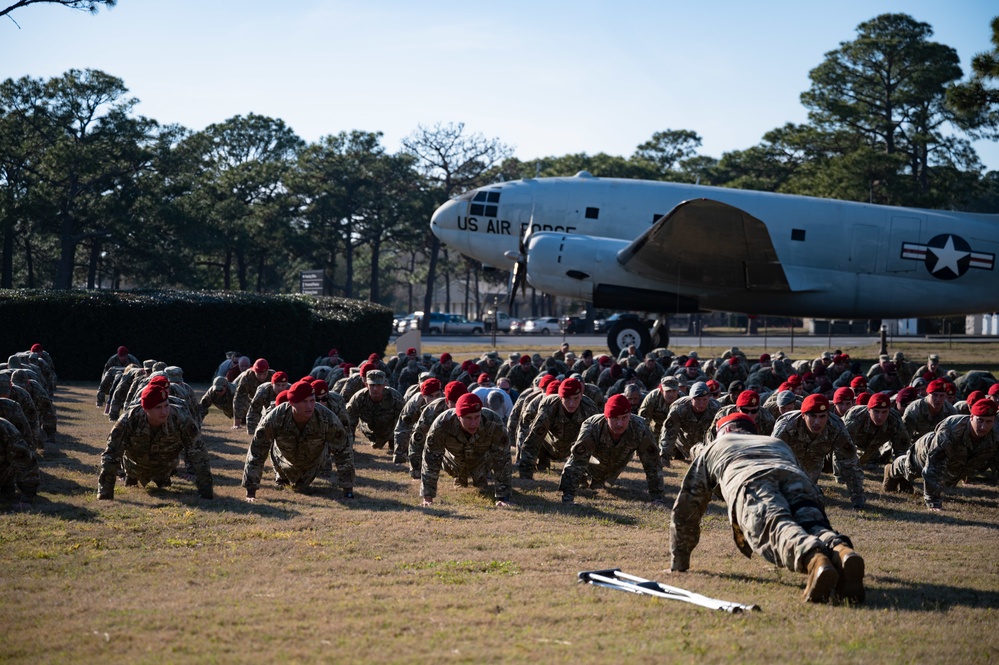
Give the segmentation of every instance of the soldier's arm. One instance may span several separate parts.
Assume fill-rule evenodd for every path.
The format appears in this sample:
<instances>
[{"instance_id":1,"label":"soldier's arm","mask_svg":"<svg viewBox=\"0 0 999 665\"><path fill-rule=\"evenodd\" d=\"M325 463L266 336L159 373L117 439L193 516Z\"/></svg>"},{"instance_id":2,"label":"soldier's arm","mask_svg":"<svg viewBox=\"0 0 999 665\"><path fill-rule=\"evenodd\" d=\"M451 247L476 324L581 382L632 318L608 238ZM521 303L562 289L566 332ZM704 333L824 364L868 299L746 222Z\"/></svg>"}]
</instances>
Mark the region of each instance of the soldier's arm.
<instances>
[{"instance_id":1,"label":"soldier's arm","mask_svg":"<svg viewBox=\"0 0 999 665\"><path fill-rule=\"evenodd\" d=\"M585 473L588 462L596 448L595 444L600 432L600 423L586 422L581 428L576 440L570 450L570 455L563 468L559 488L562 493L562 502L567 503L573 503L579 481Z\"/></svg>"},{"instance_id":2,"label":"soldier's arm","mask_svg":"<svg viewBox=\"0 0 999 665\"><path fill-rule=\"evenodd\" d=\"M182 442L188 453L188 457L194 469L195 475L195 483L202 499L213 499L213 479L210 468L209 458L197 425L192 420L186 419L180 426Z\"/></svg>"},{"instance_id":3,"label":"soldier's arm","mask_svg":"<svg viewBox=\"0 0 999 665\"><path fill-rule=\"evenodd\" d=\"M929 509L942 509L942 497L947 464L952 452L954 431L939 425L934 432L929 447L926 464L922 471L924 486L924 502Z\"/></svg>"},{"instance_id":4,"label":"soldier's arm","mask_svg":"<svg viewBox=\"0 0 999 665\"><path fill-rule=\"evenodd\" d=\"M644 470L650 495L653 502L658 505L663 504L664 488L662 466L660 460L659 450L652 436L651 432L647 427L643 427L639 435L639 441L637 450L638 456Z\"/></svg>"},{"instance_id":5,"label":"soldier's arm","mask_svg":"<svg viewBox=\"0 0 999 665\"><path fill-rule=\"evenodd\" d=\"M98 500L113 500L115 484L117 475L120 470L127 437L128 419L124 417L116 421L108 438L106 448L101 457L101 469L98 484Z\"/></svg>"},{"instance_id":6,"label":"soldier's arm","mask_svg":"<svg viewBox=\"0 0 999 665\"><path fill-rule=\"evenodd\" d=\"M491 446L491 456L493 464L493 474L495 481L495 495L497 506L504 506L510 503L512 488L512 468L509 435L505 426L498 418L496 431Z\"/></svg>"},{"instance_id":7,"label":"soldier's arm","mask_svg":"<svg viewBox=\"0 0 999 665\"><path fill-rule=\"evenodd\" d=\"M241 485L246 489L246 499L253 499L260 484L265 462L275 438L275 432L271 418L265 418L255 431L248 448Z\"/></svg>"},{"instance_id":8,"label":"soldier's arm","mask_svg":"<svg viewBox=\"0 0 999 665\"><path fill-rule=\"evenodd\" d=\"M851 494L851 502L855 508L863 507L866 501L863 487L864 479L863 472L858 460L857 449L845 427L841 427L837 433L833 449L833 456L838 462Z\"/></svg>"},{"instance_id":9,"label":"soldier's arm","mask_svg":"<svg viewBox=\"0 0 999 665\"><path fill-rule=\"evenodd\" d=\"M435 420L429 429L424 447L422 464L420 493L426 506L432 503L437 493L438 480L445 452L444 438L445 434L441 427L442 420Z\"/></svg>"},{"instance_id":10,"label":"soldier's arm","mask_svg":"<svg viewBox=\"0 0 999 665\"><path fill-rule=\"evenodd\" d=\"M355 478L355 469L353 455L353 449L346 431L336 418L331 418L327 432L327 438L330 452L336 466L338 479L345 498L353 498L353 489Z\"/></svg>"},{"instance_id":11,"label":"soldier's arm","mask_svg":"<svg viewBox=\"0 0 999 665\"><path fill-rule=\"evenodd\" d=\"M349 431L352 436L356 436L356 431L360 418L361 405L360 400L361 393L358 392L351 396L351 397L347 403L346 408L349 420Z\"/></svg>"},{"instance_id":12,"label":"soldier's arm","mask_svg":"<svg viewBox=\"0 0 999 665\"><path fill-rule=\"evenodd\" d=\"M689 569L690 555L699 542L700 530L700 521L710 502L714 489L717 484L708 472L705 454L700 454L693 460L683 480L672 510L670 524L671 570L681 572Z\"/></svg>"}]
</instances>

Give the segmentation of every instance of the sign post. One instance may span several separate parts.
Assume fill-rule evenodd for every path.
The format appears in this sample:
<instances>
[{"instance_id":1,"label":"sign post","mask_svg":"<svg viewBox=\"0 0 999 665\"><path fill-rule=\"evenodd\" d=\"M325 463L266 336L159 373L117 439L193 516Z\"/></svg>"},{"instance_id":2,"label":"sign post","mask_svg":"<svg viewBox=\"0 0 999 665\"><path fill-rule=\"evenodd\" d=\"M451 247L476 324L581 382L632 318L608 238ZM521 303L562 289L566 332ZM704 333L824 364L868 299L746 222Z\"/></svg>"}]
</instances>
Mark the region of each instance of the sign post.
<instances>
[{"instance_id":1,"label":"sign post","mask_svg":"<svg viewBox=\"0 0 999 665\"><path fill-rule=\"evenodd\" d=\"M303 270L300 274L300 292L306 295L321 296L325 296L329 295L329 290L327 287L327 281L324 270L321 269L317 270Z\"/></svg>"}]
</instances>

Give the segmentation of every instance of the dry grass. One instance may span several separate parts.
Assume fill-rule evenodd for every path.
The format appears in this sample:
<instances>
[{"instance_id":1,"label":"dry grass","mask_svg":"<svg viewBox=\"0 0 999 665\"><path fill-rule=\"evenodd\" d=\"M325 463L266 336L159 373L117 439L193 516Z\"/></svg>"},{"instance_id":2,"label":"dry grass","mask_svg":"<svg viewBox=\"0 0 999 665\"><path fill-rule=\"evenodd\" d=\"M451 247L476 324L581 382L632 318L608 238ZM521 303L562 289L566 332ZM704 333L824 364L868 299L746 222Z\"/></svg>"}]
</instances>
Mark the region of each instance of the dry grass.
<instances>
[{"instance_id":1,"label":"dry grass","mask_svg":"<svg viewBox=\"0 0 999 665\"><path fill-rule=\"evenodd\" d=\"M126 662L682 662L829 662L994 662L999 656L998 493L994 477L956 490L942 515L929 515L918 497L881 496L877 474L868 473L869 507L860 513L849 512L845 489L824 479L832 525L852 537L868 564L868 604L862 608L800 604L803 576L772 568L758 558L747 560L736 551L720 502L712 506L689 574L668 576L668 513L648 509L638 463L624 474L621 488L595 496L583 491L575 507L562 507L554 474L528 484L515 479L514 509L497 510L489 497L442 482L438 506L419 508L416 485L384 456L359 443L357 499L349 503L330 497L324 480L311 495L282 492L266 481L255 504L245 504L239 484L247 440L214 411L205 426L216 482L216 500L201 502L186 479L163 491L119 487L114 503L96 502L97 467L109 426L91 404L95 385L64 386L57 398L61 411L59 454L43 461L43 495L32 513L19 513L4 505L0 518L0 573L6 601L0 609L0 661L7 663ZM575 583L577 571L613 567L713 596L762 606L762 612L737 616ZM684 468L667 470L667 490L675 493Z\"/></svg>"}]
</instances>

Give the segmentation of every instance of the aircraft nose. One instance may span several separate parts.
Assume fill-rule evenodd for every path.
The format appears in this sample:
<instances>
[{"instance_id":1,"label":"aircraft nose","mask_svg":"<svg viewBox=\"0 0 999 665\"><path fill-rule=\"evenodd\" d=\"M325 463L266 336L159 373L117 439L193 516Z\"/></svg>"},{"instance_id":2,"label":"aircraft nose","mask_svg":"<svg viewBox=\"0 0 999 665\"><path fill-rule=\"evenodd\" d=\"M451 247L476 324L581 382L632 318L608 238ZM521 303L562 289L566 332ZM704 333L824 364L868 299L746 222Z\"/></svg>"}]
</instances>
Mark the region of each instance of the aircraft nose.
<instances>
[{"instance_id":1,"label":"aircraft nose","mask_svg":"<svg viewBox=\"0 0 999 665\"><path fill-rule=\"evenodd\" d=\"M461 204L453 198L440 206L433 214L431 220L431 230L443 243L461 250L467 250L467 231L459 228L459 220Z\"/></svg>"}]
</instances>

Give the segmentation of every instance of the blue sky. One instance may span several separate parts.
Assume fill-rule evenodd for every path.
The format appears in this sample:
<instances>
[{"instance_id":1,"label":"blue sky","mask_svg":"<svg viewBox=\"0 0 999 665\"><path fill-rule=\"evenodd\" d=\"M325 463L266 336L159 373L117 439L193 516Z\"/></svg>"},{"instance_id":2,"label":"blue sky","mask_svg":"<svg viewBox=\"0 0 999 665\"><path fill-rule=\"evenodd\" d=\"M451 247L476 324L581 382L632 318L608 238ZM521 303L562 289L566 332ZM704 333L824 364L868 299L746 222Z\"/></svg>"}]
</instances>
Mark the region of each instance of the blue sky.
<instances>
[{"instance_id":1,"label":"blue sky","mask_svg":"<svg viewBox=\"0 0 999 665\"><path fill-rule=\"evenodd\" d=\"M967 73L971 56L990 47L989 21L999 10L995 2L841 0L835 3L787 2L543 2L442 2L285 0L120 0L118 7L92 15L59 7L31 6L0 20L0 78L53 77L71 68L97 68L121 78L140 102L137 113L194 129L250 112L281 118L306 140L353 129L383 132L385 148L394 152L419 123L464 122L468 130L510 143L520 159L579 152L629 155L657 130L690 128L704 138L700 154L714 156L755 145L769 129L808 119L798 97L809 85L808 73L831 50L855 37L857 25L883 12L904 12L933 26L935 40L955 48ZM986 167L999 170L999 144L979 141L975 146Z\"/></svg>"}]
</instances>

